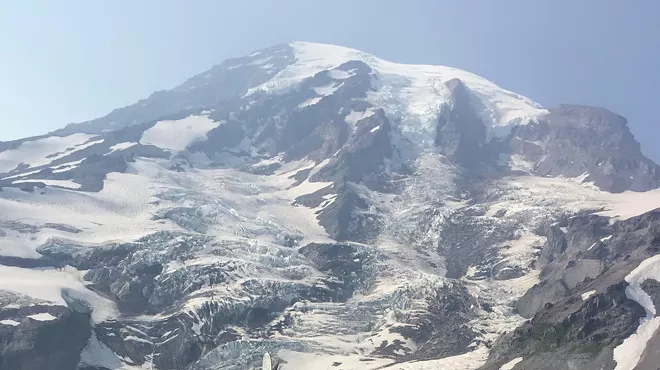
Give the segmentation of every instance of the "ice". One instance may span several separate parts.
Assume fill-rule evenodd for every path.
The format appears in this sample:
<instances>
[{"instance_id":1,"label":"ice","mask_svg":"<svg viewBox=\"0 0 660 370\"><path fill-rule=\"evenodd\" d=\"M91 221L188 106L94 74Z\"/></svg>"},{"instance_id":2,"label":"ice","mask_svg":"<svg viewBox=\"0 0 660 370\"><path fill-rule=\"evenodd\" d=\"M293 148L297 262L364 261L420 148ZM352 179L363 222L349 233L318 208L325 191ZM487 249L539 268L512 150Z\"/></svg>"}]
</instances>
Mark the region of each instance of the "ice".
<instances>
[{"instance_id":1,"label":"ice","mask_svg":"<svg viewBox=\"0 0 660 370\"><path fill-rule=\"evenodd\" d=\"M133 341L148 344L153 345L153 342L152 342L148 340L144 339L134 336L128 336L124 338L124 340L129 341Z\"/></svg>"},{"instance_id":2,"label":"ice","mask_svg":"<svg viewBox=\"0 0 660 370\"><path fill-rule=\"evenodd\" d=\"M615 348L613 354L616 365L615 370L631 370L635 369L649 341L654 335L660 326L660 317L656 317L651 319L643 319L642 322L635 333L625 340L622 344Z\"/></svg>"},{"instance_id":3,"label":"ice","mask_svg":"<svg viewBox=\"0 0 660 370\"><path fill-rule=\"evenodd\" d=\"M516 154L512 154L509 160L509 165L512 170L516 171L532 172L534 168L534 164L531 162L525 160L523 156Z\"/></svg>"},{"instance_id":4,"label":"ice","mask_svg":"<svg viewBox=\"0 0 660 370\"><path fill-rule=\"evenodd\" d=\"M523 361L523 357L519 357L515 359L500 367L500 370L511 370L519 363Z\"/></svg>"},{"instance_id":5,"label":"ice","mask_svg":"<svg viewBox=\"0 0 660 370\"><path fill-rule=\"evenodd\" d=\"M584 172L584 173L571 179L579 184L583 183L590 175L588 172Z\"/></svg>"},{"instance_id":6,"label":"ice","mask_svg":"<svg viewBox=\"0 0 660 370\"><path fill-rule=\"evenodd\" d=\"M126 364L109 348L98 340L93 330L87 346L83 350L81 354L80 364L96 367L105 368L116 370L128 370L149 369L149 364L145 364L146 366L142 367L130 366Z\"/></svg>"},{"instance_id":7,"label":"ice","mask_svg":"<svg viewBox=\"0 0 660 370\"><path fill-rule=\"evenodd\" d=\"M329 83L329 84L322 86L318 87L314 87L313 90L319 95L323 96L327 96L332 94L340 88L343 84L344 83Z\"/></svg>"},{"instance_id":8,"label":"ice","mask_svg":"<svg viewBox=\"0 0 660 370\"><path fill-rule=\"evenodd\" d=\"M329 77L337 80L346 79L354 75L355 75L354 70L349 71L345 71L337 69L335 69L328 71L328 73Z\"/></svg>"},{"instance_id":9,"label":"ice","mask_svg":"<svg viewBox=\"0 0 660 370\"><path fill-rule=\"evenodd\" d=\"M23 294L41 300L47 301L57 305L66 306L67 304L64 295L71 298L87 302L93 308L92 319L96 322L100 322L108 318L117 317L118 313L113 302L87 289L82 279L81 272L71 267L67 267L63 269L26 269L0 265L0 290ZM38 316L42 319L46 316Z\"/></svg>"},{"instance_id":10,"label":"ice","mask_svg":"<svg viewBox=\"0 0 660 370\"><path fill-rule=\"evenodd\" d=\"M112 153L120 150L124 150L134 146L138 144L137 142L124 142L113 145L108 149L112 150L108 153L106 154L110 154Z\"/></svg>"},{"instance_id":11,"label":"ice","mask_svg":"<svg viewBox=\"0 0 660 370\"><path fill-rule=\"evenodd\" d=\"M139 144L152 145L165 149L179 151L183 151L190 145L198 141L206 139L208 131L218 127L220 123L212 120L207 116L199 116L193 115L179 120L170 120L160 121L144 132Z\"/></svg>"},{"instance_id":12,"label":"ice","mask_svg":"<svg viewBox=\"0 0 660 370\"><path fill-rule=\"evenodd\" d=\"M578 184L568 179L531 176L513 176L505 179L509 184L520 187L519 192L521 196L533 197L544 202L554 202L567 209L596 210L597 214L617 220L625 220L645 213L660 207L660 188L644 192L636 192L628 191L620 193L609 193L584 184ZM516 207L516 203L511 203L510 207Z\"/></svg>"},{"instance_id":13,"label":"ice","mask_svg":"<svg viewBox=\"0 0 660 370\"><path fill-rule=\"evenodd\" d=\"M371 116L375 113L373 109L368 109L364 111L352 111L345 117L345 121L354 127L357 122L363 119L367 118Z\"/></svg>"},{"instance_id":14,"label":"ice","mask_svg":"<svg viewBox=\"0 0 660 370\"><path fill-rule=\"evenodd\" d=\"M69 162L52 167L51 168L53 169L53 173L56 173L68 171L76 167L83 162L83 158L81 160Z\"/></svg>"},{"instance_id":15,"label":"ice","mask_svg":"<svg viewBox=\"0 0 660 370\"><path fill-rule=\"evenodd\" d=\"M266 63L272 59L272 57L266 57L262 58L256 59L249 63L252 65L262 65Z\"/></svg>"},{"instance_id":16,"label":"ice","mask_svg":"<svg viewBox=\"0 0 660 370\"><path fill-rule=\"evenodd\" d=\"M32 182L40 182L46 185L51 186L56 186L71 189L80 189L81 185L70 180L61 180L39 179L28 179L24 180L18 180L13 182L13 184L27 183Z\"/></svg>"},{"instance_id":17,"label":"ice","mask_svg":"<svg viewBox=\"0 0 660 370\"><path fill-rule=\"evenodd\" d=\"M442 106L451 100L449 89L445 86L445 82L454 79L460 79L476 96L485 105L481 115L491 128L490 136L502 136L514 125L527 123L548 113L541 106L527 98L501 88L489 81L471 73L450 67L425 65L408 65L389 62L358 50L332 45L302 42L296 42L289 44L294 50L296 61L279 72L270 80L263 84L247 90L246 96L259 92L278 94L288 91L304 80L326 69L333 76L342 74L333 69L346 62L353 60L361 61L371 67L378 81L375 89L369 93L367 101L377 106L385 108L387 114L402 121L400 125L404 133L418 136L426 142L432 142L437 116Z\"/></svg>"},{"instance_id":18,"label":"ice","mask_svg":"<svg viewBox=\"0 0 660 370\"><path fill-rule=\"evenodd\" d=\"M311 98L300 104L299 103L299 108L303 108L317 104L322 98L323 97L314 97L316 98Z\"/></svg>"},{"instance_id":19,"label":"ice","mask_svg":"<svg viewBox=\"0 0 660 370\"><path fill-rule=\"evenodd\" d=\"M27 172L19 173L19 174L6 177L2 178L5 180L28 176L34 174L35 174L41 171L41 169L37 170L35 170Z\"/></svg>"},{"instance_id":20,"label":"ice","mask_svg":"<svg viewBox=\"0 0 660 370\"><path fill-rule=\"evenodd\" d=\"M86 134L76 134L64 137L54 136L36 140L23 142L18 148L0 152L0 173L8 172L14 169L21 163L27 164L30 167L36 167L46 165L55 160L92 145L102 142L102 140L98 141L90 141L94 136Z\"/></svg>"},{"instance_id":21,"label":"ice","mask_svg":"<svg viewBox=\"0 0 660 370\"><path fill-rule=\"evenodd\" d=\"M24 223L37 226L47 223L62 223L62 214L66 214L66 223L83 231L75 235L76 242L93 244L117 241L131 241L154 232L170 227L152 220L151 212L155 211L156 205L150 203L160 187L167 186L167 178L158 179L159 174L165 172L162 168L158 170L151 162L139 160L131 165L131 171L142 172L146 175L113 173L108 174L103 190L97 193L84 193L58 188L46 188L43 193L27 193L17 189L7 188L0 193L0 221L9 221L19 219ZM17 238L12 238L12 243L0 243L0 254L28 257L39 257L35 249L52 237L71 238L71 234L52 229L42 229L36 234L16 234Z\"/></svg>"},{"instance_id":22,"label":"ice","mask_svg":"<svg viewBox=\"0 0 660 370\"><path fill-rule=\"evenodd\" d=\"M381 127L379 126L377 126L373 128L369 131L372 133L374 133L380 130Z\"/></svg>"},{"instance_id":23,"label":"ice","mask_svg":"<svg viewBox=\"0 0 660 370\"><path fill-rule=\"evenodd\" d=\"M16 326L20 325L20 323L16 321L8 319L6 320L0 320L0 325Z\"/></svg>"},{"instance_id":24,"label":"ice","mask_svg":"<svg viewBox=\"0 0 660 370\"><path fill-rule=\"evenodd\" d=\"M582 300L585 301L590 298L590 297L596 293L595 289L590 291L586 292L581 295Z\"/></svg>"},{"instance_id":25,"label":"ice","mask_svg":"<svg viewBox=\"0 0 660 370\"><path fill-rule=\"evenodd\" d=\"M40 314L36 314L28 316L30 318L34 320L41 321L52 321L57 319L58 318L48 313L38 313Z\"/></svg>"},{"instance_id":26,"label":"ice","mask_svg":"<svg viewBox=\"0 0 660 370\"><path fill-rule=\"evenodd\" d=\"M640 324L636 332L628 338L620 345L614 349L614 359L617 365L615 370L633 370L637 365L648 343L660 327L660 317L656 317L657 309L654 305L650 296L642 289L641 284L645 281L651 279L660 282L660 255L656 255L641 262L639 266L630 273L625 279L629 284L626 290L626 297L639 303L646 310L646 316L640 320Z\"/></svg>"}]
</instances>

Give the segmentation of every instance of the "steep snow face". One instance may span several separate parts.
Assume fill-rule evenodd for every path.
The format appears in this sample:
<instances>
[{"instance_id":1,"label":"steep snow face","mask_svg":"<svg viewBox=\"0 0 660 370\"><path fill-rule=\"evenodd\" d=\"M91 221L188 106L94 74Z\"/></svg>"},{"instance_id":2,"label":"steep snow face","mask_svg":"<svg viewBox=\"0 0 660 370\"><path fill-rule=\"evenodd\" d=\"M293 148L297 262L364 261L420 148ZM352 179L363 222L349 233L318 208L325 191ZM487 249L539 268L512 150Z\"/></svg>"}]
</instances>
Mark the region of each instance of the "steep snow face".
<instances>
[{"instance_id":1,"label":"steep snow face","mask_svg":"<svg viewBox=\"0 0 660 370\"><path fill-rule=\"evenodd\" d=\"M642 319L636 332L624 341L621 345L614 349L614 359L617 364L615 370L633 370L637 365L649 341L660 327L660 317L656 317L657 309L648 293L643 290L641 286L646 280L651 280L660 281L660 255L656 255L645 260L624 279L630 284L626 289L626 296L640 304L646 311L647 315Z\"/></svg>"},{"instance_id":2,"label":"steep snow face","mask_svg":"<svg viewBox=\"0 0 660 370\"><path fill-rule=\"evenodd\" d=\"M401 121L401 131L429 141L434 130L438 114L443 106L451 101L451 93L444 83L454 79L459 79L468 87L483 106L481 110L481 117L492 129L492 134L497 135L502 132L508 132L507 127L517 124L523 124L548 113L540 105L521 95L505 90L483 78L462 70L443 66L423 65L410 65L390 62L358 50L332 45L303 42L294 42L289 45L294 50L295 62L287 66L267 82L249 90L246 95L262 92L277 94L288 91L305 80L326 69L331 76L345 77L346 72L342 73L332 70L349 61L360 61L368 65L373 71L373 89L366 100L376 106L383 107L391 117Z\"/></svg>"},{"instance_id":3,"label":"steep snow face","mask_svg":"<svg viewBox=\"0 0 660 370\"><path fill-rule=\"evenodd\" d=\"M57 159L101 142L91 140L93 136L85 134L76 134L63 137L54 136L30 141L26 141L20 144L18 148L0 152L0 173L8 172L14 169L20 164L24 164L32 168L48 164Z\"/></svg>"},{"instance_id":4,"label":"steep snow face","mask_svg":"<svg viewBox=\"0 0 660 370\"><path fill-rule=\"evenodd\" d=\"M519 363L523 361L523 358L519 357L509 362L501 367L500 370L511 370Z\"/></svg>"},{"instance_id":5,"label":"steep snow face","mask_svg":"<svg viewBox=\"0 0 660 370\"><path fill-rule=\"evenodd\" d=\"M215 122L207 116L200 116L192 115L180 120L170 120L160 121L152 127L144 132L139 144L152 145L165 149L180 151L185 150L189 145L206 138L208 132L219 125L219 122ZM113 147L113 150L119 150L127 146L118 146Z\"/></svg>"},{"instance_id":6,"label":"steep snow face","mask_svg":"<svg viewBox=\"0 0 660 370\"><path fill-rule=\"evenodd\" d=\"M0 265L0 291L7 291L25 295L40 301L45 301L52 305L67 306L67 300L75 300L85 302L93 309L92 318L95 322L100 322L106 319L118 317L118 312L113 302L88 289L83 281L81 272L71 267L67 267L61 270L53 269L25 269ZM30 316L33 320L45 321L54 320L51 315L45 313Z\"/></svg>"}]
</instances>

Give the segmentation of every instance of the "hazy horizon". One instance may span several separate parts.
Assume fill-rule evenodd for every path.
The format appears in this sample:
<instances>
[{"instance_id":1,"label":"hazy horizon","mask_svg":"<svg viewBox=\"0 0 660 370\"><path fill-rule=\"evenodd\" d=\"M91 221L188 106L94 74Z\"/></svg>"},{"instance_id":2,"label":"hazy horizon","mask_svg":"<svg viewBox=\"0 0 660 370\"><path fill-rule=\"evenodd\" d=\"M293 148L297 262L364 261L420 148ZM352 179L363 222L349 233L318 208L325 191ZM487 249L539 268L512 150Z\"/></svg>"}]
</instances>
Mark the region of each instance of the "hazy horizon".
<instances>
[{"instance_id":1,"label":"hazy horizon","mask_svg":"<svg viewBox=\"0 0 660 370\"><path fill-rule=\"evenodd\" d=\"M131 104L155 91L171 88L227 58L242 56L261 48L297 40L334 44L359 49L385 59L404 63L445 65L470 71L548 107L566 103L601 106L628 118L631 129L650 157L660 162L660 148L655 148L653 140L660 132L655 122L655 103L659 100L660 26L654 19L660 10L660 3L648 0L633 3L590 1L576 3L565 0L544 4L533 4L518 0L501 3L482 3L477 7L457 2L421 0L404 3L372 1L353 2L342 0L327 6L290 0L278 2L254 1L235 3L204 1L179 2L175 0L109 3L74 1L59 2L33 1L3 3L0 13L0 38L4 57L0 61L0 109L3 114L0 139L4 141L48 132L72 123L98 118L117 108Z\"/></svg>"}]
</instances>

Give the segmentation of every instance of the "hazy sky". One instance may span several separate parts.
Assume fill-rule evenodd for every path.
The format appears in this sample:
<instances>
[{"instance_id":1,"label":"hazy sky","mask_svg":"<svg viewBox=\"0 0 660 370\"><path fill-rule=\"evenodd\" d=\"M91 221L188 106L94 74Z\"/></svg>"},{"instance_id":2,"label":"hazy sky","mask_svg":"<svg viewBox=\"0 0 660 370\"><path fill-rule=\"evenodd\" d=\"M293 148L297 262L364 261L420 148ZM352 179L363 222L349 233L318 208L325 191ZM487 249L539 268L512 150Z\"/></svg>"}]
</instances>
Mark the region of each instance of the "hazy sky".
<instances>
[{"instance_id":1,"label":"hazy sky","mask_svg":"<svg viewBox=\"0 0 660 370\"><path fill-rule=\"evenodd\" d=\"M483 1L400 0L335 0L331 1L291 0L236 1L214 0L116 0L112 1L0 0L0 141L51 131L64 125L102 116L114 108L130 104L156 90L171 88L228 57L244 55L253 50L295 40L332 43L360 49L397 62L449 65L477 73L508 89L525 95L546 106L567 102L603 106L627 117L631 127L647 154L660 162L660 127L657 112L660 101L660 0L557 0L539 1L521 0Z\"/></svg>"}]
</instances>

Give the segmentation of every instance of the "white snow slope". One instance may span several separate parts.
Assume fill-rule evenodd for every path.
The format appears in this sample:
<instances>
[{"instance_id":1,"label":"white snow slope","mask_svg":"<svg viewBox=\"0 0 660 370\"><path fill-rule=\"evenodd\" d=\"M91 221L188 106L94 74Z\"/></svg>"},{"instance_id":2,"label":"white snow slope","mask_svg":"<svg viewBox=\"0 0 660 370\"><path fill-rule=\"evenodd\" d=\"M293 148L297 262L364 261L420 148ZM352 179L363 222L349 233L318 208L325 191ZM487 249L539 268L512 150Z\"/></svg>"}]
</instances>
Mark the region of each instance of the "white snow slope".
<instances>
[{"instance_id":1,"label":"white snow slope","mask_svg":"<svg viewBox=\"0 0 660 370\"><path fill-rule=\"evenodd\" d=\"M180 151L184 150L192 143L205 139L208 132L212 129L217 127L220 123L214 121L207 116L197 116L193 115L180 120L170 120L160 121L152 127L144 132L139 144L152 145L165 149ZM115 149L124 147L116 146Z\"/></svg>"},{"instance_id":2,"label":"white snow slope","mask_svg":"<svg viewBox=\"0 0 660 370\"><path fill-rule=\"evenodd\" d=\"M645 308L647 315L641 320L636 332L628 338L620 345L614 349L614 359L617 364L615 370L633 370L639 362L648 342L654 335L660 326L660 317L656 317L657 311L650 296L642 289L641 284L647 280L652 279L660 282L660 255L656 255L645 260L624 279L630 284L626 289L626 296L630 299L634 300Z\"/></svg>"},{"instance_id":3,"label":"white snow slope","mask_svg":"<svg viewBox=\"0 0 660 370\"><path fill-rule=\"evenodd\" d=\"M390 62L361 51L334 45L304 42L294 42L290 44L295 54L295 63L289 65L268 81L249 90L247 96L256 92L279 93L290 90L304 80L324 70L333 70L345 62L353 60L361 61L368 65L377 79L374 83L376 88L370 94L367 100L376 106L383 107L390 116L400 118L402 131L428 140L433 130L437 116L442 106L450 101L450 91L444 84L451 79L460 79L477 97L485 106L481 114L484 121L490 123L492 136L508 132L508 128L515 124L525 124L531 119L547 114L547 111L538 104L523 96L501 88L488 80L471 73L450 67L429 65L413 65ZM329 76L336 76L339 84L346 73L331 72ZM322 91L320 95L325 95L326 91Z\"/></svg>"},{"instance_id":4,"label":"white snow slope","mask_svg":"<svg viewBox=\"0 0 660 370\"><path fill-rule=\"evenodd\" d=\"M76 134L63 137L55 136L29 141L22 142L18 148L0 152L0 173L8 172L14 169L21 163L25 164L32 168L48 164L57 159L65 156L77 151L98 143L102 141L90 141L93 136L86 134Z\"/></svg>"}]
</instances>

